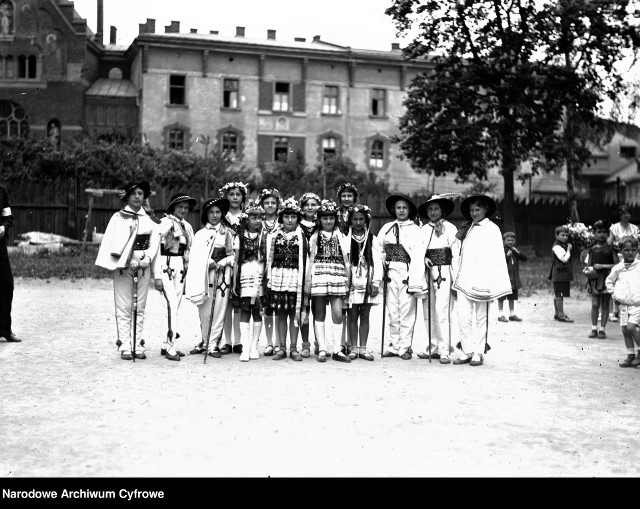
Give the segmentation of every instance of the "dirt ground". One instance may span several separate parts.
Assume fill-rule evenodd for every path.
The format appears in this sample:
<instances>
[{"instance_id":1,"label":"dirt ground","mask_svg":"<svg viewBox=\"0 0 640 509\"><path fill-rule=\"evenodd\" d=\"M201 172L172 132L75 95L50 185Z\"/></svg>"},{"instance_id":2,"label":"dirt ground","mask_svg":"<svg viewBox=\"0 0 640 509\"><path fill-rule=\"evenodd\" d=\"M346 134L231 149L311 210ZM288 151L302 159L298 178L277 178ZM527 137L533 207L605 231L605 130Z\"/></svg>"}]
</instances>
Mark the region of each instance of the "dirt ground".
<instances>
[{"instance_id":1,"label":"dirt ground","mask_svg":"<svg viewBox=\"0 0 640 509\"><path fill-rule=\"evenodd\" d=\"M151 293L147 309L148 359L134 363L121 360L116 351L112 285L109 280L49 281L17 279L14 302L14 328L23 343L0 343L0 432L0 477L93 477L340 476L639 476L638 393L640 370L618 368L618 361L626 356L619 324L608 325L608 340L589 340L589 302L584 294L567 300L565 308L575 324L554 322L551 294L538 294L520 299L516 309L524 322L498 323L495 306L490 316L490 352L483 367L444 365L419 359L380 359L380 313L374 314L370 344L376 351L375 362L317 363L313 357L300 362L264 358L241 364L236 353L217 359L188 355L179 362L166 361L158 352L167 328L159 293ZM182 307L183 324L181 349L188 351L197 341L197 308L186 301ZM419 310L413 350L420 351L426 347L426 330Z\"/></svg>"}]
</instances>

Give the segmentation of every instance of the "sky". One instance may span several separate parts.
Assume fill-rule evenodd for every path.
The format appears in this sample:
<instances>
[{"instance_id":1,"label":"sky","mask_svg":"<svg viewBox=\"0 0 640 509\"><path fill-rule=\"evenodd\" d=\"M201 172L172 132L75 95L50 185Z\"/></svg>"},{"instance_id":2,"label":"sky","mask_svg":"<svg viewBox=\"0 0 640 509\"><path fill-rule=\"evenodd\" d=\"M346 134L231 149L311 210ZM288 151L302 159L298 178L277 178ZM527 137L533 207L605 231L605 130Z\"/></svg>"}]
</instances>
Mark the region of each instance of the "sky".
<instances>
[{"instance_id":1,"label":"sky","mask_svg":"<svg viewBox=\"0 0 640 509\"><path fill-rule=\"evenodd\" d=\"M156 33L164 33L164 27L174 20L180 22L180 32L187 33L194 27L199 33L208 34L210 30L218 30L221 36L235 36L237 26L245 26L245 37L255 39L266 39L267 29L276 30L276 40L293 41L295 37L304 37L309 41L318 34L323 41L361 49L390 50L393 42L403 42L396 37L396 31L390 16L385 15L385 9L393 4L392 0L237 0L233 1L211 0L104 0L104 42L109 43L110 25L117 28L116 44L129 45L138 34L138 25L151 18L156 20ZM97 0L74 0L75 8L79 15L87 20L90 29L95 33L97 25Z\"/></svg>"}]
</instances>

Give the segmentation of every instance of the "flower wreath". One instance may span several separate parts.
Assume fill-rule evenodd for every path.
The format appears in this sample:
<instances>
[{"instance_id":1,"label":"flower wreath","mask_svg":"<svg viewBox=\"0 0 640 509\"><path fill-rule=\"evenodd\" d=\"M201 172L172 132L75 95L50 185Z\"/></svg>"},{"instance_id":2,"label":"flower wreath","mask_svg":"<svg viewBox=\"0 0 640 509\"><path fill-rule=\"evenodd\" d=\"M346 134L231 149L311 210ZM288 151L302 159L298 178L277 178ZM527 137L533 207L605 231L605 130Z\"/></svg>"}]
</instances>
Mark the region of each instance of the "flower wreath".
<instances>
[{"instance_id":1,"label":"flower wreath","mask_svg":"<svg viewBox=\"0 0 640 509\"><path fill-rule=\"evenodd\" d=\"M306 203L307 202L311 199L312 199L316 200L319 205L322 201L318 195L312 192L306 192L301 196L300 201L301 206L304 207Z\"/></svg>"},{"instance_id":2,"label":"flower wreath","mask_svg":"<svg viewBox=\"0 0 640 509\"><path fill-rule=\"evenodd\" d=\"M282 208L280 213L283 215L285 211L292 211L296 213L297 214L301 214L301 209L297 201L294 197L290 197L285 200L282 205Z\"/></svg>"},{"instance_id":3,"label":"flower wreath","mask_svg":"<svg viewBox=\"0 0 640 509\"><path fill-rule=\"evenodd\" d=\"M370 207L366 205L362 204L358 204L351 207L349 213L349 221L350 221L353 214L357 212L362 213L365 217L367 221L370 221L372 216L372 211Z\"/></svg>"},{"instance_id":4,"label":"flower wreath","mask_svg":"<svg viewBox=\"0 0 640 509\"><path fill-rule=\"evenodd\" d=\"M245 208L243 215L247 215L252 214L264 214L265 212L259 201L251 199L249 199Z\"/></svg>"},{"instance_id":5,"label":"flower wreath","mask_svg":"<svg viewBox=\"0 0 640 509\"><path fill-rule=\"evenodd\" d=\"M331 200L325 200L322 200L319 208L317 212L320 216L322 214L324 215L337 214L338 208L335 202Z\"/></svg>"},{"instance_id":6,"label":"flower wreath","mask_svg":"<svg viewBox=\"0 0 640 509\"><path fill-rule=\"evenodd\" d=\"M238 188L243 195L243 199L246 199L248 192L248 185L241 182L229 182L224 185L219 191L219 195L222 197L226 197L229 191L234 188Z\"/></svg>"},{"instance_id":7,"label":"flower wreath","mask_svg":"<svg viewBox=\"0 0 640 509\"><path fill-rule=\"evenodd\" d=\"M350 183L344 183L340 185L338 189L337 194L338 199L339 199L342 192L348 191L352 192L356 198L360 195L357 188L354 184Z\"/></svg>"}]
</instances>

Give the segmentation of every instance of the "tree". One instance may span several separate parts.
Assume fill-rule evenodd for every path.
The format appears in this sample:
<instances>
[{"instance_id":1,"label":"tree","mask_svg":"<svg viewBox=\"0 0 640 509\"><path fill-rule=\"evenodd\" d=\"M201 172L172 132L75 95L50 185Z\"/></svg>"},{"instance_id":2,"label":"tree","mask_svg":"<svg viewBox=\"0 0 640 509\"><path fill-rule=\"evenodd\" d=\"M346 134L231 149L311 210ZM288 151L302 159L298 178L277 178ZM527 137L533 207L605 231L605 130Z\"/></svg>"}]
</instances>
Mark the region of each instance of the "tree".
<instances>
[{"instance_id":1,"label":"tree","mask_svg":"<svg viewBox=\"0 0 640 509\"><path fill-rule=\"evenodd\" d=\"M541 170L557 170L564 162L571 161L574 172L577 162L589 159L584 145L576 145L571 137L592 135L598 127L594 116L601 88L589 88L590 79L557 58L559 48L551 48L553 41L567 43L558 34L563 24L550 14L555 6L533 0L493 1L457 0L441 1L397 0L386 12L393 18L400 33L408 33L418 25L418 36L403 50L408 59L430 58L434 65L433 72L418 75L409 88L405 102L406 112L399 122L400 135L395 138L403 153L419 171L433 172L437 175L456 173L459 181L467 181L472 174L483 180L492 166L499 166L504 180L504 227L514 229L514 176L522 162L531 161L534 174ZM584 120L580 127L570 120L576 116ZM587 0L570 0L575 3L588 4ZM561 11L561 21L569 15ZM606 21L598 26L608 27Z\"/></svg>"},{"instance_id":2,"label":"tree","mask_svg":"<svg viewBox=\"0 0 640 509\"><path fill-rule=\"evenodd\" d=\"M640 13L640 2L623 0L560 0L552 3L546 3L537 16L536 24L543 65L559 65L580 84L564 93L562 127L552 134L547 143L547 154L555 153L556 161L567 166L567 186L570 208L570 218L575 221L579 220L574 187L576 179L591 158L590 143L607 142L613 132L612 124L597 116L599 106L604 99L615 102L627 86L621 71L620 63L637 53L640 43L638 20Z\"/></svg>"}]
</instances>

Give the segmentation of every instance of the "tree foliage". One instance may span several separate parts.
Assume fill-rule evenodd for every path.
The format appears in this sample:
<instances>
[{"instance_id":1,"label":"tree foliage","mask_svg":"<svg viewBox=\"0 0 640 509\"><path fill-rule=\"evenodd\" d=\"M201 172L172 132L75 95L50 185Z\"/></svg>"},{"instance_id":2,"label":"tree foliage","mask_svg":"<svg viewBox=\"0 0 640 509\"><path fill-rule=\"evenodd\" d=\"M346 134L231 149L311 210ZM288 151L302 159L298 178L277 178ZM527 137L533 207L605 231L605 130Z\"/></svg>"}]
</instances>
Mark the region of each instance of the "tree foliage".
<instances>
[{"instance_id":1,"label":"tree foliage","mask_svg":"<svg viewBox=\"0 0 640 509\"><path fill-rule=\"evenodd\" d=\"M556 170L564 163L584 164L590 156L586 142L576 143L573 138L584 140L603 130L596 117L597 105L604 91L619 83L612 65L620 56L620 50L611 46L633 47L632 32L619 21L626 15L629 2L590 2L586 0L564 0L560 2L544 3L534 0L514 0L509 2L465 0L426 1L412 0L396 0L386 13L393 18L400 34L417 30L417 35L404 51L409 59L429 59L433 64L433 71L418 75L410 86L405 103L406 112L399 122L400 134L395 139L404 154L418 170L437 174L456 173L459 181L466 181L472 176L484 179L492 166L500 166L504 181L504 205L505 227L513 229L514 193L514 178L521 163L530 160L533 171ZM598 14L611 14L614 20L596 20ZM594 71L583 72L586 61ZM592 23L579 17L586 12ZM578 49L584 49L583 56L578 56ZM602 70L606 77L597 77Z\"/></svg>"}]
</instances>

